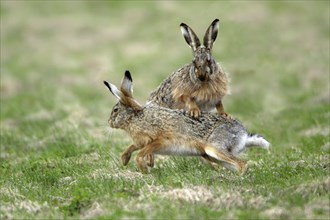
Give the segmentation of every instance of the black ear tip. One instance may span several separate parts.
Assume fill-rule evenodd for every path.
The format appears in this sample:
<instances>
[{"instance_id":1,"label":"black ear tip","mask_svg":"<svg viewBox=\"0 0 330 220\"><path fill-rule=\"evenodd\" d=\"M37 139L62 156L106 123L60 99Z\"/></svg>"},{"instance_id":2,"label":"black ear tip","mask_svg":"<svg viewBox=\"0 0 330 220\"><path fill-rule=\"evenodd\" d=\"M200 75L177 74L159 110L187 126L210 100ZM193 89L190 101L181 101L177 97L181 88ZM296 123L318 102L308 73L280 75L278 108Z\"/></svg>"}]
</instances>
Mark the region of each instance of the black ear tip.
<instances>
[{"instance_id":1,"label":"black ear tip","mask_svg":"<svg viewBox=\"0 0 330 220\"><path fill-rule=\"evenodd\" d=\"M111 89L109 83L107 81L103 81L106 87L111 91Z\"/></svg>"},{"instance_id":2,"label":"black ear tip","mask_svg":"<svg viewBox=\"0 0 330 220\"><path fill-rule=\"evenodd\" d=\"M218 25L219 23L219 19L215 19L212 23L212 25Z\"/></svg>"},{"instance_id":3,"label":"black ear tip","mask_svg":"<svg viewBox=\"0 0 330 220\"><path fill-rule=\"evenodd\" d=\"M127 69L125 72L125 77L127 77L131 82L132 80L132 78L130 73Z\"/></svg>"},{"instance_id":4,"label":"black ear tip","mask_svg":"<svg viewBox=\"0 0 330 220\"><path fill-rule=\"evenodd\" d=\"M188 26L184 23L182 23L181 22L180 27L186 27Z\"/></svg>"}]
</instances>

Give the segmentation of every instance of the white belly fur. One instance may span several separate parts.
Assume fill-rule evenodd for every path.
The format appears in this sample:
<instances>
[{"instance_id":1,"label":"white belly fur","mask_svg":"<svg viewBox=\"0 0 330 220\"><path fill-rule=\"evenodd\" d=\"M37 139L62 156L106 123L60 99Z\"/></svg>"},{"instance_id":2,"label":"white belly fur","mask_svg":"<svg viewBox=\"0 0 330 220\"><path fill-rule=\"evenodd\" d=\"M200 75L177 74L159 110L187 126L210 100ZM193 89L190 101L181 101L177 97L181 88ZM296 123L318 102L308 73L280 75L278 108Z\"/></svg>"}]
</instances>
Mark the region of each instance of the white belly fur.
<instances>
[{"instance_id":1,"label":"white belly fur","mask_svg":"<svg viewBox=\"0 0 330 220\"><path fill-rule=\"evenodd\" d=\"M169 155L186 156L199 156L202 154L194 148L190 146L184 145L170 145L168 146L167 146L154 152L156 154L165 155Z\"/></svg>"},{"instance_id":2,"label":"white belly fur","mask_svg":"<svg viewBox=\"0 0 330 220\"><path fill-rule=\"evenodd\" d=\"M197 100L196 102L201 111L206 111L208 112L213 110L213 108L214 110L216 105L220 100L220 99L218 100L207 100L209 101L201 100Z\"/></svg>"}]
</instances>

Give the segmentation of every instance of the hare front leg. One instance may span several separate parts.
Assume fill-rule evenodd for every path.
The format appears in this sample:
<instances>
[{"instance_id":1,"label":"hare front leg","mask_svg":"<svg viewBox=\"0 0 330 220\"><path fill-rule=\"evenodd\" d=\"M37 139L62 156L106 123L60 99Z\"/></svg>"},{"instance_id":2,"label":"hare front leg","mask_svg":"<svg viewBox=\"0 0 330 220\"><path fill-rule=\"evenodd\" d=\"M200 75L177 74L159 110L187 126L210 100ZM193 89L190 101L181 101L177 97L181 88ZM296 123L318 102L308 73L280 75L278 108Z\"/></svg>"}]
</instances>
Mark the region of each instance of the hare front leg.
<instances>
[{"instance_id":1,"label":"hare front leg","mask_svg":"<svg viewBox=\"0 0 330 220\"><path fill-rule=\"evenodd\" d=\"M141 147L137 147L137 146L133 144L131 145L130 145L128 149L127 148L121 156L121 159L124 166L126 166L128 163L131 157L131 154L135 151L141 149ZM151 167L155 166L154 165L154 155L152 154L148 155L147 156L147 161L148 159L147 165Z\"/></svg>"},{"instance_id":2,"label":"hare front leg","mask_svg":"<svg viewBox=\"0 0 330 220\"><path fill-rule=\"evenodd\" d=\"M147 165L152 168L154 167L154 155L152 154L148 154L146 157L147 161Z\"/></svg>"},{"instance_id":3,"label":"hare front leg","mask_svg":"<svg viewBox=\"0 0 330 220\"><path fill-rule=\"evenodd\" d=\"M128 163L131 157L132 152L133 152L140 149L141 147L136 146L138 145L133 144L129 146L128 149L127 148L121 156L121 159L124 166L126 166Z\"/></svg>"},{"instance_id":4,"label":"hare front leg","mask_svg":"<svg viewBox=\"0 0 330 220\"><path fill-rule=\"evenodd\" d=\"M227 117L231 119L233 118L228 114L226 113L223 106L222 101L221 101L216 104L216 108L219 114L225 117Z\"/></svg>"},{"instance_id":5,"label":"hare front leg","mask_svg":"<svg viewBox=\"0 0 330 220\"><path fill-rule=\"evenodd\" d=\"M182 100L185 104L185 105L189 112L191 117L198 118L201 114L201 112L199 108L196 103L196 101L194 97L184 96L183 95Z\"/></svg>"},{"instance_id":6,"label":"hare front leg","mask_svg":"<svg viewBox=\"0 0 330 220\"><path fill-rule=\"evenodd\" d=\"M153 153L156 150L161 146L161 144L156 142L152 142L152 143L145 145L136 156L136 161L138 166L142 173L148 173L148 165L152 167L153 167L154 158ZM149 161L147 163L144 159L146 156Z\"/></svg>"}]
</instances>

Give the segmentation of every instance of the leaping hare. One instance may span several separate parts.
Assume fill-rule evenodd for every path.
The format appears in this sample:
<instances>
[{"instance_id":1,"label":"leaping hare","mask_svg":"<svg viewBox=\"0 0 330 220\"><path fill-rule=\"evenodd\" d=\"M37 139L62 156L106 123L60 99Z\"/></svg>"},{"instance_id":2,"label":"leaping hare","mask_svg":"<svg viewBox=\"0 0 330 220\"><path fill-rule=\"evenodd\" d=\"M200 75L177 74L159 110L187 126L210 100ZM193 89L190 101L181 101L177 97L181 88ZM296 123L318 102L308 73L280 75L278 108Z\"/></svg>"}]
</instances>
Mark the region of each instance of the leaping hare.
<instances>
[{"instance_id":1,"label":"leaping hare","mask_svg":"<svg viewBox=\"0 0 330 220\"><path fill-rule=\"evenodd\" d=\"M133 151L140 150L136 157L136 161L141 171L145 173L148 171L148 165L153 166L153 154L193 156L200 156L212 163L219 162L227 168L236 170L241 174L247 169L247 162L235 157L247 147L253 144L260 147L268 148L269 144L266 140L257 135L251 136L247 133L246 129L236 120L232 120L217 114L207 113L203 114L197 119L191 118L187 112L183 110L177 110L166 108L156 105L148 105L142 106L134 99L132 94L133 90L132 79L129 71L126 71L120 89L104 80L104 83L110 91L119 101L113 108L109 120L108 120L110 127L125 130L130 136L134 143L123 153L121 158L124 165L127 165Z\"/></svg>"},{"instance_id":2,"label":"leaping hare","mask_svg":"<svg viewBox=\"0 0 330 220\"><path fill-rule=\"evenodd\" d=\"M188 110L191 116L196 118L200 117L201 111L209 111L216 108L220 115L228 116L225 112L222 102L222 98L229 93L229 85L227 75L218 63L214 59L211 54L213 44L217 37L219 26L219 20L215 19L208 28L203 39L203 45L201 45L200 41L196 34L188 25L181 23L180 27L184 38L193 51L193 58L192 63L186 65L176 71L160 84L156 90L152 92L148 100L151 103L161 106L174 109L183 109Z\"/></svg>"}]
</instances>

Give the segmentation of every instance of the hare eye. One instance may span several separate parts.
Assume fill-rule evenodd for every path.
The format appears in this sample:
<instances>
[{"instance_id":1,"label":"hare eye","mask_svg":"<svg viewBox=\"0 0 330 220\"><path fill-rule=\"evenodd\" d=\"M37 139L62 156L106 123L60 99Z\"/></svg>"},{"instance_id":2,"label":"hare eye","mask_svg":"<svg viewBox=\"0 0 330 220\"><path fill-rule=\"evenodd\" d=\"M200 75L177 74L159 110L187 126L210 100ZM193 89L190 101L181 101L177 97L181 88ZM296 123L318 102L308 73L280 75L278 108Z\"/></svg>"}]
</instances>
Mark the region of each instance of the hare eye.
<instances>
[{"instance_id":1,"label":"hare eye","mask_svg":"<svg viewBox=\"0 0 330 220\"><path fill-rule=\"evenodd\" d=\"M114 113L118 112L119 109L118 108L114 108L113 111Z\"/></svg>"}]
</instances>

